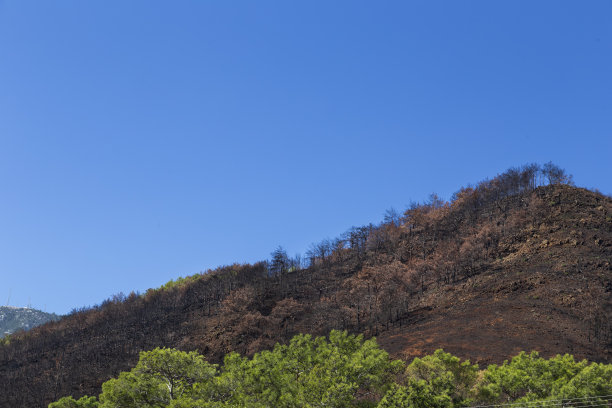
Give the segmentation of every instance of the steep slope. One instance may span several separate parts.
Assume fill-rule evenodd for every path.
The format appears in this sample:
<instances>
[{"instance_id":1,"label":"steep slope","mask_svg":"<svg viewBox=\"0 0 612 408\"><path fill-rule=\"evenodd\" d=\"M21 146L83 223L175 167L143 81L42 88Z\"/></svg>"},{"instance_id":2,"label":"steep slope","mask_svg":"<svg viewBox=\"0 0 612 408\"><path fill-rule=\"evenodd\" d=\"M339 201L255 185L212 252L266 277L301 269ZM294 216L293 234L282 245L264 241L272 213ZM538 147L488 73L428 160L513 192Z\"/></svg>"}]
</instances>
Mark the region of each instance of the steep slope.
<instances>
[{"instance_id":1,"label":"steep slope","mask_svg":"<svg viewBox=\"0 0 612 408\"><path fill-rule=\"evenodd\" d=\"M22 307L4 306L0 306L0 336L4 336L12 333L18 330L27 330L53 320L59 320L59 315L47 313L36 309Z\"/></svg>"},{"instance_id":2,"label":"steep slope","mask_svg":"<svg viewBox=\"0 0 612 408\"><path fill-rule=\"evenodd\" d=\"M612 361L612 209L609 199L585 190L564 186L539 192L546 211L533 222L525 225L510 239L499 244L506 246L505 255L493 260L482 273L466 279L457 286L444 286L430 291L422 297L423 310L415 316L415 323L408 327L387 331L378 340L388 350L407 359L443 346L447 351L487 363L499 361L522 350L538 350L544 354L571 353L580 357L601 361Z\"/></svg>"},{"instance_id":3,"label":"steep slope","mask_svg":"<svg viewBox=\"0 0 612 408\"><path fill-rule=\"evenodd\" d=\"M450 203L432 200L380 225L350 229L342 238L313 246L309 268L272 268L266 263L225 267L141 295L117 296L92 309L82 311L10 338L10 343L0 347L0 399L0 406L23 407L43 406L64 395L98 394L100 383L135 364L139 351L161 346L196 349L215 362L231 349L248 355L301 332L323 334L335 327L378 337L381 344L397 357L412 357L442 347L462 357L483 362L499 362L521 350L540 349L545 355L568 352L595 360L612 362L612 318L612 199L597 193L565 185L535 186L529 177L517 184L505 174L472 188L461 190Z\"/></svg>"}]
</instances>

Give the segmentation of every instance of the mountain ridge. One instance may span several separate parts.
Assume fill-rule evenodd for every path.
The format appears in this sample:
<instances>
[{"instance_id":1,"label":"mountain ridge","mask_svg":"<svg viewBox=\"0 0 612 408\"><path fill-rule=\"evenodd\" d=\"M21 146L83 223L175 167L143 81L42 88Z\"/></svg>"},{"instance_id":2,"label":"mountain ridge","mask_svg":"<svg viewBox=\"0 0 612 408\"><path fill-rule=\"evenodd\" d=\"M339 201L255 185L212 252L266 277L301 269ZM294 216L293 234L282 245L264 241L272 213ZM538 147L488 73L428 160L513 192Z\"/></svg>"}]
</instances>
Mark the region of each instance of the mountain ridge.
<instances>
[{"instance_id":1,"label":"mountain ridge","mask_svg":"<svg viewBox=\"0 0 612 408\"><path fill-rule=\"evenodd\" d=\"M53 313L48 313L28 307L22 307L10 306L0 306L0 337L6 336L11 334L18 330L27 330L53 320L57 320L61 317Z\"/></svg>"},{"instance_id":2,"label":"mountain ridge","mask_svg":"<svg viewBox=\"0 0 612 408\"><path fill-rule=\"evenodd\" d=\"M309 267L298 266L282 252L275 252L272 261L246 265L231 265L171 283L142 295L116 296L95 307L79 310L60 320L11 337L10 344L0 347L0 381L10 381L15 394L0 396L1 406L42 406L64 395L97 395L101 383L136 363L139 351L162 347L198 350L214 363L230 350L248 355L287 340L296 333L326 334L333 328L377 337L381 345L393 355L407 359L440 348L482 364L502 361L520 350L538 349L545 355L569 353L596 361L612 361L612 267L612 198L567 184L567 177L542 186L535 182L537 174L526 165L457 192L450 203L434 198L378 225L353 228L338 239L324 241L311 247ZM35 387L27 381L36 376Z\"/></svg>"}]
</instances>

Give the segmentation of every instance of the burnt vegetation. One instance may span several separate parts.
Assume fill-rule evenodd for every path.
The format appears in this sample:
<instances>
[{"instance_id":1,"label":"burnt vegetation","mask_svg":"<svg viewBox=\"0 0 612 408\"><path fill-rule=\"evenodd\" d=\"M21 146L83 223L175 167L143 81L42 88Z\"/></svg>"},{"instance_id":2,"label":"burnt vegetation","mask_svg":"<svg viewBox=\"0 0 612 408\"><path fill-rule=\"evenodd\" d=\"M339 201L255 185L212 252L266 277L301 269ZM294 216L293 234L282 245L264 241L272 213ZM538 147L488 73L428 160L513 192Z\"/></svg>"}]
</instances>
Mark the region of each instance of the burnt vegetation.
<instances>
[{"instance_id":1,"label":"burnt vegetation","mask_svg":"<svg viewBox=\"0 0 612 408\"><path fill-rule=\"evenodd\" d=\"M441 347L461 357L484 363L500 362L522 350L536 349L548 355L570 353L579 358L610 362L612 358L612 198L573 186L571 176L550 162L542 167L534 164L513 169L473 186L460 189L448 202L433 194L427 202L411 205L404 213L388 210L381 224L350 228L344 235L312 245L304 257L290 257L280 246L271 255L271 259L251 265L230 265L172 282L143 294L117 295L97 306L75 310L63 319L8 337L0 347L0 406L23 407L43 406L64 396L98 395L103 382L136 364L140 351L166 346L203 353L209 361L219 362L223 355L234 350L248 356L302 333L324 335L334 328L378 337L380 344L394 356L406 359L432 352Z\"/></svg>"}]
</instances>

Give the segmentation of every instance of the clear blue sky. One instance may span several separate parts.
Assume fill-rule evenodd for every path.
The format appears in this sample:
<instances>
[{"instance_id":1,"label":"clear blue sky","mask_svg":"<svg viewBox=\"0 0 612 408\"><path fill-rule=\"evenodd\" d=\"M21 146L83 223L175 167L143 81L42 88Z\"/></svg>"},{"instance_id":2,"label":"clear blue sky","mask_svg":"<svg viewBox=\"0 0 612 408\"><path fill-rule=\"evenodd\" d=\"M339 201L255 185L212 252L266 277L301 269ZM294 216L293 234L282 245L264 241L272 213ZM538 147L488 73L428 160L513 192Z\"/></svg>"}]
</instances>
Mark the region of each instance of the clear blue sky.
<instances>
[{"instance_id":1,"label":"clear blue sky","mask_svg":"<svg viewBox=\"0 0 612 408\"><path fill-rule=\"evenodd\" d=\"M263 260L280 244L291 254L305 252L310 243L338 235L350 227L380 221L386 208L403 209L411 200L422 201L433 191L447 198L461 186L493 176L511 166L552 160L573 174L578 185L612 192L612 2L606 1L143 1L48 1L0 0L0 304L27 305L60 313L99 302L113 294L156 287L169 280L225 264Z\"/></svg>"}]
</instances>

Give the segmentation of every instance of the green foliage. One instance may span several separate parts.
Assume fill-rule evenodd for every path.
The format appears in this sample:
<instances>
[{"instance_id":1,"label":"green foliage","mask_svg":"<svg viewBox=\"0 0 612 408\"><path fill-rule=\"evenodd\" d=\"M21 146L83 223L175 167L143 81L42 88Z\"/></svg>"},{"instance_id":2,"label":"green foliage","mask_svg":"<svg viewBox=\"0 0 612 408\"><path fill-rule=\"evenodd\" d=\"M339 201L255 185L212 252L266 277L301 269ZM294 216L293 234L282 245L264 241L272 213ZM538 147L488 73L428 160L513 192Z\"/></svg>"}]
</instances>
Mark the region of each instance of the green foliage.
<instances>
[{"instance_id":1,"label":"green foliage","mask_svg":"<svg viewBox=\"0 0 612 408\"><path fill-rule=\"evenodd\" d=\"M148 352L141 352L138 364L129 372L124 372L116 379L111 379L102 385L103 392L100 396L101 407L108 408L120 407L125 408L157 407L161 408L169 405L171 401L183 397L200 397L196 384L205 383L216 375L216 366L206 362L202 356L195 352L184 352L172 349L157 348Z\"/></svg>"},{"instance_id":2,"label":"green foliage","mask_svg":"<svg viewBox=\"0 0 612 408\"><path fill-rule=\"evenodd\" d=\"M592 363L585 367L568 382L561 387L558 392L555 393L554 397L563 399L574 398L612 395L612 365L600 363Z\"/></svg>"},{"instance_id":3,"label":"green foliage","mask_svg":"<svg viewBox=\"0 0 612 408\"><path fill-rule=\"evenodd\" d=\"M64 397L57 401L49 404L48 408L98 408L99 404L96 397L91 397L85 396L77 400L70 396Z\"/></svg>"},{"instance_id":4,"label":"green foliage","mask_svg":"<svg viewBox=\"0 0 612 408\"><path fill-rule=\"evenodd\" d=\"M159 291L170 290L184 286L194 282L202 278L202 274L197 274L184 277L179 277L175 280L171 280L161 286L157 289L149 289L153 291L157 290Z\"/></svg>"},{"instance_id":5,"label":"green foliage","mask_svg":"<svg viewBox=\"0 0 612 408\"><path fill-rule=\"evenodd\" d=\"M271 351L265 351L255 354L251 360L241 357L234 353L226 357L222 375L217 379L216 398L242 406L257 407L349 407L355 399L358 391L371 392L379 389L389 382L391 375L402 367L402 363L390 361L387 353L378 347L374 339L365 341L362 336L350 335L346 332L332 331L327 339L323 337L313 338L309 335L299 335L294 337L288 345L278 345Z\"/></svg>"},{"instance_id":6,"label":"green foliage","mask_svg":"<svg viewBox=\"0 0 612 408\"><path fill-rule=\"evenodd\" d=\"M391 361L387 353L378 347L374 339L364 341L363 336L350 335L346 332L332 331L328 338L305 335L295 336L288 345L277 345L273 350L256 353L251 360L232 352L226 356L222 370L218 375L215 367L205 362L202 357L196 354L167 349L158 349L141 354L140 360L134 369L104 383L100 400L103 408L119 407L132 408L157 407L192 408L243 407L253 408L264 407L353 407L359 393L384 392L391 382L393 375L404 368L402 361Z\"/></svg>"},{"instance_id":7,"label":"green foliage","mask_svg":"<svg viewBox=\"0 0 612 408\"><path fill-rule=\"evenodd\" d=\"M522 353L501 365L492 365L482 372L477 366L438 349L433 355L415 359L407 368L401 360L392 361L386 352L378 347L376 340L333 330L327 338L297 335L286 345L277 344L273 350L260 352L249 358L233 353L227 354L220 370L207 362L197 353L161 348L141 353L139 362L134 368L103 384L99 402L93 397L83 397L77 401L68 396L50 404L49 408L339 408L359 407L396 408L441 408L464 407L478 403L527 402L538 404L550 400L612 395L612 365L576 361L569 354L548 359L540 358L537 352Z\"/></svg>"},{"instance_id":8,"label":"green foliage","mask_svg":"<svg viewBox=\"0 0 612 408\"><path fill-rule=\"evenodd\" d=\"M415 358L411 364L406 368L406 374L410 385L412 386L422 381L426 384L428 392L440 397L448 397L452 402L454 406L465 406L469 405L471 401L470 396L471 389L475 385L479 371L477 365L473 365L467 360L463 362L458 358L439 349L435 351L433 355L426 356L422 358Z\"/></svg>"},{"instance_id":9,"label":"green foliage","mask_svg":"<svg viewBox=\"0 0 612 408\"><path fill-rule=\"evenodd\" d=\"M552 398L556 399L561 393L561 389L569 383L588 366L586 361L576 362L572 355L557 356L548 360L540 357L535 351L530 354L523 352L513 358L509 364L507 360L500 366L490 365L484 374L484 379L479 386L478 393L481 400L493 402L500 402L515 401L520 402L542 400Z\"/></svg>"},{"instance_id":10,"label":"green foliage","mask_svg":"<svg viewBox=\"0 0 612 408\"><path fill-rule=\"evenodd\" d=\"M168 407L169 408L242 408L238 405L235 405L223 402L211 401L207 401L203 399L196 399L182 397L182 398L172 401Z\"/></svg>"},{"instance_id":11,"label":"green foliage","mask_svg":"<svg viewBox=\"0 0 612 408\"><path fill-rule=\"evenodd\" d=\"M392 387L382 399L376 408L446 408L452 406L451 398L445 393L439 393L429 384L423 380L411 380L408 386L402 386L395 384Z\"/></svg>"}]
</instances>

